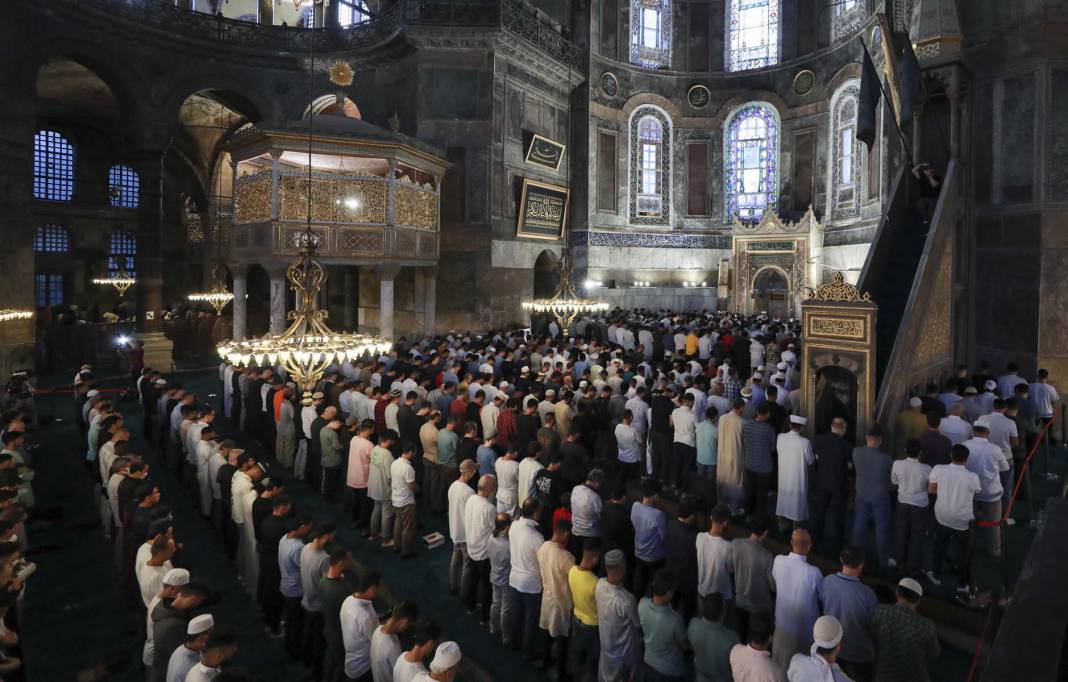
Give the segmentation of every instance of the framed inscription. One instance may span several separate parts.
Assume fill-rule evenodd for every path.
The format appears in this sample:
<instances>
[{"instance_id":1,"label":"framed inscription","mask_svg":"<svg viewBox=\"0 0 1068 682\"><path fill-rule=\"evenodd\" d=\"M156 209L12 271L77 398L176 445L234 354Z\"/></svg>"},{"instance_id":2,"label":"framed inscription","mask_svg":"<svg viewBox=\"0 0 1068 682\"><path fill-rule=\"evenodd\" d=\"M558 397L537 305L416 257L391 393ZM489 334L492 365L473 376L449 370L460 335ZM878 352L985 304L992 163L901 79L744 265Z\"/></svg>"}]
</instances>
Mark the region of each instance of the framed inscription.
<instances>
[{"instance_id":1,"label":"framed inscription","mask_svg":"<svg viewBox=\"0 0 1068 682\"><path fill-rule=\"evenodd\" d=\"M525 157L526 163L543 167L555 171L559 169L565 149L565 146L540 135L533 134L529 143Z\"/></svg>"},{"instance_id":2,"label":"framed inscription","mask_svg":"<svg viewBox=\"0 0 1068 682\"><path fill-rule=\"evenodd\" d=\"M568 188L524 178L519 206L517 230L517 236L538 239L556 240L561 238L567 222Z\"/></svg>"}]
</instances>

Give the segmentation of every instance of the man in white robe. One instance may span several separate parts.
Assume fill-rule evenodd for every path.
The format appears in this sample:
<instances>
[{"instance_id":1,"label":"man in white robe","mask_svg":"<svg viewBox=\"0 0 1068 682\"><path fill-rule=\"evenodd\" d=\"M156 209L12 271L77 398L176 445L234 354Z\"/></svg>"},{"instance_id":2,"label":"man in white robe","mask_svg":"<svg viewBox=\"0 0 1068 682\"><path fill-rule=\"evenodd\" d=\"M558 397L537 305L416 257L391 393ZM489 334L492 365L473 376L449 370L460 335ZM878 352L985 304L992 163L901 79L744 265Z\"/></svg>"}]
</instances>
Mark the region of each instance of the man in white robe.
<instances>
[{"instance_id":1,"label":"man in white robe","mask_svg":"<svg viewBox=\"0 0 1068 682\"><path fill-rule=\"evenodd\" d=\"M813 627L820 614L823 575L817 567L809 563L807 558L811 548L811 539L807 530L796 529L791 536L791 554L776 556L773 564L772 573L776 593L775 614L775 630L772 649L774 659L783 670L787 669L792 658L795 654L808 652L812 643Z\"/></svg>"},{"instance_id":2,"label":"man in white robe","mask_svg":"<svg viewBox=\"0 0 1068 682\"><path fill-rule=\"evenodd\" d=\"M742 429L744 421L741 414L745 402L738 399L727 413L722 415L719 420L716 476L717 480L717 492L720 500L725 501L734 513L742 509L744 502L742 483L743 470L742 451Z\"/></svg>"},{"instance_id":3,"label":"man in white robe","mask_svg":"<svg viewBox=\"0 0 1068 682\"><path fill-rule=\"evenodd\" d=\"M776 513L780 518L780 525L784 528L788 525L787 521L799 522L808 519L808 506L809 476L810 468L814 462L814 453L810 441L800 433L808 419L799 415L790 415L790 431L778 435L776 445L779 475Z\"/></svg>"}]
</instances>

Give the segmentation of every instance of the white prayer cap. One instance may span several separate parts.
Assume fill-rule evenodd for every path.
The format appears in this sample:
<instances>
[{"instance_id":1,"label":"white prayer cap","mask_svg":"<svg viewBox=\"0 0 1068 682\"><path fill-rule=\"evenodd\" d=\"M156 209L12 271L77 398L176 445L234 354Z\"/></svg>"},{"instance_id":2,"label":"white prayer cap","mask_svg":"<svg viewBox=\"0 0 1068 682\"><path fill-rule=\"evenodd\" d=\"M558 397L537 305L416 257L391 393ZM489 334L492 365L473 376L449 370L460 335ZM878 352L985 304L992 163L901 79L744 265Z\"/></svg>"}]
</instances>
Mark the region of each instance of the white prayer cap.
<instances>
[{"instance_id":1,"label":"white prayer cap","mask_svg":"<svg viewBox=\"0 0 1068 682\"><path fill-rule=\"evenodd\" d=\"M168 385L166 380L161 378L162 379L158 379L154 382L156 386L164 386Z\"/></svg>"},{"instance_id":2,"label":"white prayer cap","mask_svg":"<svg viewBox=\"0 0 1068 682\"><path fill-rule=\"evenodd\" d=\"M763 372L765 369L765 365L761 364L756 368L757 372Z\"/></svg>"},{"instance_id":3,"label":"white prayer cap","mask_svg":"<svg viewBox=\"0 0 1068 682\"><path fill-rule=\"evenodd\" d=\"M190 580L190 575L188 570L180 568L173 568L164 575L163 584L168 586L177 587L184 586L188 584Z\"/></svg>"},{"instance_id":4,"label":"white prayer cap","mask_svg":"<svg viewBox=\"0 0 1068 682\"><path fill-rule=\"evenodd\" d=\"M212 629L214 625L213 617L209 614L204 614L195 617L189 621L187 628L187 635L198 635L206 632Z\"/></svg>"},{"instance_id":5,"label":"white prayer cap","mask_svg":"<svg viewBox=\"0 0 1068 682\"><path fill-rule=\"evenodd\" d=\"M787 348L793 350L791 349L795 349L795 345L791 343L792 344L788 344Z\"/></svg>"},{"instance_id":6,"label":"white prayer cap","mask_svg":"<svg viewBox=\"0 0 1068 682\"><path fill-rule=\"evenodd\" d=\"M993 380L987 380L983 386L988 390L997 390L997 383Z\"/></svg>"},{"instance_id":7,"label":"white prayer cap","mask_svg":"<svg viewBox=\"0 0 1068 682\"><path fill-rule=\"evenodd\" d=\"M964 393L967 395L975 395L978 393L977 389L973 386L969 386L965 388Z\"/></svg>"},{"instance_id":8,"label":"white prayer cap","mask_svg":"<svg viewBox=\"0 0 1068 682\"><path fill-rule=\"evenodd\" d=\"M785 361L781 361L776 365L777 369L784 370L788 369L788 365Z\"/></svg>"},{"instance_id":9,"label":"white prayer cap","mask_svg":"<svg viewBox=\"0 0 1068 682\"><path fill-rule=\"evenodd\" d=\"M583 344L581 347L582 350L588 350L589 347L588 344Z\"/></svg>"},{"instance_id":10,"label":"white prayer cap","mask_svg":"<svg viewBox=\"0 0 1068 682\"><path fill-rule=\"evenodd\" d=\"M521 367L521 373L526 373L530 371L530 367L525 365Z\"/></svg>"},{"instance_id":11,"label":"white prayer cap","mask_svg":"<svg viewBox=\"0 0 1068 682\"><path fill-rule=\"evenodd\" d=\"M92 369L92 366L88 364L84 364L81 366L79 371L87 371Z\"/></svg>"},{"instance_id":12,"label":"white prayer cap","mask_svg":"<svg viewBox=\"0 0 1068 682\"><path fill-rule=\"evenodd\" d=\"M579 382L579 386L580 388L584 388L588 386L588 382L585 380L583 380Z\"/></svg>"},{"instance_id":13,"label":"white prayer cap","mask_svg":"<svg viewBox=\"0 0 1068 682\"><path fill-rule=\"evenodd\" d=\"M496 351L496 349L492 346L490 346L486 348L486 351L489 353L495 353Z\"/></svg>"},{"instance_id":14,"label":"white prayer cap","mask_svg":"<svg viewBox=\"0 0 1068 682\"><path fill-rule=\"evenodd\" d=\"M316 391L312 396L313 400L319 400L324 398L324 394L321 392Z\"/></svg>"},{"instance_id":15,"label":"white prayer cap","mask_svg":"<svg viewBox=\"0 0 1068 682\"><path fill-rule=\"evenodd\" d=\"M752 375L752 379L755 381L762 381L764 377L762 373L761 372L757 372Z\"/></svg>"},{"instance_id":16,"label":"white prayer cap","mask_svg":"<svg viewBox=\"0 0 1068 682\"><path fill-rule=\"evenodd\" d=\"M550 388L545 391L545 395L548 396L555 396L556 392L555 390Z\"/></svg>"},{"instance_id":17,"label":"white prayer cap","mask_svg":"<svg viewBox=\"0 0 1068 682\"><path fill-rule=\"evenodd\" d=\"M799 415L790 415L790 423L804 426L807 422L807 418L803 416Z\"/></svg>"},{"instance_id":18,"label":"white prayer cap","mask_svg":"<svg viewBox=\"0 0 1068 682\"><path fill-rule=\"evenodd\" d=\"M898 581L898 586L913 592L917 595L922 597L923 593L923 589L919 582L912 578L906 577Z\"/></svg>"},{"instance_id":19,"label":"white prayer cap","mask_svg":"<svg viewBox=\"0 0 1068 682\"><path fill-rule=\"evenodd\" d=\"M86 394L87 398L91 398L96 396L99 395L99 391L95 389L90 389Z\"/></svg>"},{"instance_id":20,"label":"white prayer cap","mask_svg":"<svg viewBox=\"0 0 1068 682\"><path fill-rule=\"evenodd\" d=\"M510 386L509 382L505 381L502 381L499 385L499 390L505 390Z\"/></svg>"},{"instance_id":21,"label":"white prayer cap","mask_svg":"<svg viewBox=\"0 0 1068 682\"><path fill-rule=\"evenodd\" d=\"M752 395L752 391L751 387L747 386L741 389L740 393L743 398L750 398Z\"/></svg>"},{"instance_id":22,"label":"white prayer cap","mask_svg":"<svg viewBox=\"0 0 1068 682\"><path fill-rule=\"evenodd\" d=\"M454 641L445 641L438 645L429 669L431 673L443 673L448 671L457 666L460 662L462 657L459 646Z\"/></svg>"},{"instance_id":23,"label":"white prayer cap","mask_svg":"<svg viewBox=\"0 0 1068 682\"><path fill-rule=\"evenodd\" d=\"M922 406L922 399L918 397L912 397L909 401L909 407L918 407Z\"/></svg>"},{"instance_id":24,"label":"white prayer cap","mask_svg":"<svg viewBox=\"0 0 1068 682\"><path fill-rule=\"evenodd\" d=\"M841 642L843 634L843 630L840 622L833 616L826 615L818 618L813 629L813 633L814 643L819 647L826 649L833 649Z\"/></svg>"}]
</instances>

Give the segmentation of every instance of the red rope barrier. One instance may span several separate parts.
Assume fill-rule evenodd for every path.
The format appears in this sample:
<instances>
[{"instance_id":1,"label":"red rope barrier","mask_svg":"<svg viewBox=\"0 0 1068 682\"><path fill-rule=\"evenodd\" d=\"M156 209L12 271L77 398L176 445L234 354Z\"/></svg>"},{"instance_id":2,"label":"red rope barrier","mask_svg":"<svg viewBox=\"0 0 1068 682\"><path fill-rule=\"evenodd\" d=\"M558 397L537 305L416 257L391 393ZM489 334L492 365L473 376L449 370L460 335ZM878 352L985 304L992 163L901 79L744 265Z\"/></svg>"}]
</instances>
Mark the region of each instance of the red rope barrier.
<instances>
[{"instance_id":1,"label":"red rope barrier","mask_svg":"<svg viewBox=\"0 0 1068 682\"><path fill-rule=\"evenodd\" d=\"M1046 438L1049 430L1056 421L1056 412L1047 424L1045 424L1032 448L1024 462L1016 482L1011 496L1001 519L994 521L981 521L976 523L977 527L994 527L999 526L1009 518L1012 509L1016 502L1020 489L1032 460L1038 449Z\"/></svg>"},{"instance_id":2,"label":"red rope barrier","mask_svg":"<svg viewBox=\"0 0 1068 682\"><path fill-rule=\"evenodd\" d=\"M988 608L988 612L981 635L976 646L976 651L968 675L967 681L972 682L977 669L982 650L992 618L995 608L996 602L992 601Z\"/></svg>"}]
</instances>

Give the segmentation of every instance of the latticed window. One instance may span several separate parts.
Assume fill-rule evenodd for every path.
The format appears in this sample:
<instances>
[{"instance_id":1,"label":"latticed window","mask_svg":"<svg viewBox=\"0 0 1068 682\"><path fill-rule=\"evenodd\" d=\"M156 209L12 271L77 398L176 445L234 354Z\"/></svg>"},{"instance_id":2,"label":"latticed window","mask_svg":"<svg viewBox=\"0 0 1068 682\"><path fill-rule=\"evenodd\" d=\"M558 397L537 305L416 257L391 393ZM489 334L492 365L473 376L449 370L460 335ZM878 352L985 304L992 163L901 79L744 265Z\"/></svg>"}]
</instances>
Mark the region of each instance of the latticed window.
<instances>
[{"instance_id":1,"label":"latticed window","mask_svg":"<svg viewBox=\"0 0 1068 682\"><path fill-rule=\"evenodd\" d=\"M314 28L315 24L315 12L313 6L307 6L301 12L299 21L302 28Z\"/></svg>"},{"instance_id":2,"label":"latticed window","mask_svg":"<svg viewBox=\"0 0 1068 682\"><path fill-rule=\"evenodd\" d=\"M859 89L858 84L854 81L843 86L832 99L831 133L830 138L832 143L831 156L833 160L831 172L831 220L841 220L859 215L860 189L862 185L863 155L862 150L856 139L856 125Z\"/></svg>"},{"instance_id":3,"label":"latticed window","mask_svg":"<svg viewBox=\"0 0 1068 682\"><path fill-rule=\"evenodd\" d=\"M635 111L631 120L631 221L648 224L668 224L670 185L670 124L665 113L655 107L644 107Z\"/></svg>"},{"instance_id":4,"label":"latticed window","mask_svg":"<svg viewBox=\"0 0 1068 682\"><path fill-rule=\"evenodd\" d=\"M111 234L109 242L108 263L109 275L117 275L121 270L131 276L135 276L135 259L137 251L137 245L135 236L129 232L117 231Z\"/></svg>"},{"instance_id":5,"label":"latticed window","mask_svg":"<svg viewBox=\"0 0 1068 682\"><path fill-rule=\"evenodd\" d=\"M45 274L41 273L36 275L35 280L35 289L36 303L37 307L43 307L63 304L64 300L64 278L62 274Z\"/></svg>"},{"instance_id":6,"label":"latticed window","mask_svg":"<svg viewBox=\"0 0 1068 682\"><path fill-rule=\"evenodd\" d=\"M727 220L737 218L746 222L759 220L765 209L775 204L777 197L778 177L779 123L777 115L770 105L760 103L746 104L735 112L728 121L725 144L725 164Z\"/></svg>"},{"instance_id":7,"label":"latticed window","mask_svg":"<svg viewBox=\"0 0 1068 682\"><path fill-rule=\"evenodd\" d=\"M631 39L631 63L648 68L670 68L671 42L671 20L669 0L632 0Z\"/></svg>"},{"instance_id":8,"label":"latticed window","mask_svg":"<svg viewBox=\"0 0 1068 682\"><path fill-rule=\"evenodd\" d=\"M39 226L36 230L34 240L34 251L41 253L64 253L70 251L70 242L69 233L66 228L58 225L49 224Z\"/></svg>"},{"instance_id":9,"label":"latticed window","mask_svg":"<svg viewBox=\"0 0 1068 682\"><path fill-rule=\"evenodd\" d=\"M350 0L339 0L338 7L338 22L340 26L345 27L351 26L363 23L369 20L370 14L365 4L361 2Z\"/></svg>"},{"instance_id":10,"label":"latticed window","mask_svg":"<svg viewBox=\"0 0 1068 682\"><path fill-rule=\"evenodd\" d=\"M49 130L41 130L34 135L34 198L55 201L72 201L74 186L74 149L68 140L58 132Z\"/></svg>"},{"instance_id":11,"label":"latticed window","mask_svg":"<svg viewBox=\"0 0 1068 682\"><path fill-rule=\"evenodd\" d=\"M730 0L728 7L727 30L728 57L727 62L729 72L768 67L778 63L780 50L779 27L779 0Z\"/></svg>"},{"instance_id":12,"label":"latticed window","mask_svg":"<svg viewBox=\"0 0 1068 682\"><path fill-rule=\"evenodd\" d=\"M861 27L866 17L865 0L836 0L831 6L832 10L831 17L832 23L831 27L832 39L836 40L851 36Z\"/></svg>"},{"instance_id":13,"label":"latticed window","mask_svg":"<svg viewBox=\"0 0 1068 682\"><path fill-rule=\"evenodd\" d=\"M118 164L111 166L108 172L109 197L112 206L124 208L137 208L139 204L139 175L134 169L125 165Z\"/></svg>"}]
</instances>

